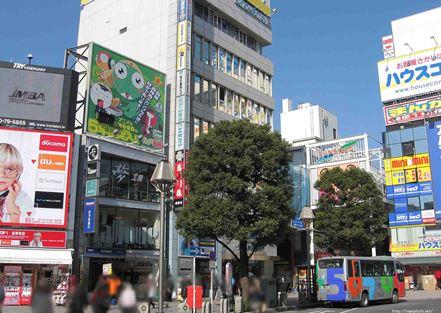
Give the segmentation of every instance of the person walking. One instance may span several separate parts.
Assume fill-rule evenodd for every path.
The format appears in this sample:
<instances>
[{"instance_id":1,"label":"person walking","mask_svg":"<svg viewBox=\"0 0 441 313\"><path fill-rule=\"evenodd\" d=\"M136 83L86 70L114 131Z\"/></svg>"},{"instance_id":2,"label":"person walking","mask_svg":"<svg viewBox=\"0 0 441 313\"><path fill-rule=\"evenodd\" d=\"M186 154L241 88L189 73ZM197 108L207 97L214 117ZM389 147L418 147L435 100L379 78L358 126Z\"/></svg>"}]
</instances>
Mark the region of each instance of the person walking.
<instances>
[{"instance_id":1,"label":"person walking","mask_svg":"<svg viewBox=\"0 0 441 313\"><path fill-rule=\"evenodd\" d=\"M44 279L40 279L37 283L36 287L31 299L31 313L53 313L53 304L52 299L51 288L48 282Z\"/></svg>"},{"instance_id":2,"label":"person walking","mask_svg":"<svg viewBox=\"0 0 441 313\"><path fill-rule=\"evenodd\" d=\"M2 285L0 285L0 313L2 312L2 309L3 303L5 299L5 293L4 286Z\"/></svg>"},{"instance_id":3,"label":"person walking","mask_svg":"<svg viewBox=\"0 0 441 313\"><path fill-rule=\"evenodd\" d=\"M128 284L123 284L123 287L118 299L118 305L122 313L137 313L138 311L136 299L136 294L134 290L131 285L127 283Z\"/></svg>"},{"instance_id":4,"label":"person walking","mask_svg":"<svg viewBox=\"0 0 441 313\"><path fill-rule=\"evenodd\" d=\"M109 310L110 304L110 297L107 282L105 278L101 276L98 281L95 289L93 293L91 301L92 311L95 313L105 313Z\"/></svg>"},{"instance_id":5,"label":"person walking","mask_svg":"<svg viewBox=\"0 0 441 313\"><path fill-rule=\"evenodd\" d=\"M73 287L73 289L69 295L68 304L68 313L83 313L88 304L88 294L86 286L82 284Z\"/></svg>"}]
</instances>

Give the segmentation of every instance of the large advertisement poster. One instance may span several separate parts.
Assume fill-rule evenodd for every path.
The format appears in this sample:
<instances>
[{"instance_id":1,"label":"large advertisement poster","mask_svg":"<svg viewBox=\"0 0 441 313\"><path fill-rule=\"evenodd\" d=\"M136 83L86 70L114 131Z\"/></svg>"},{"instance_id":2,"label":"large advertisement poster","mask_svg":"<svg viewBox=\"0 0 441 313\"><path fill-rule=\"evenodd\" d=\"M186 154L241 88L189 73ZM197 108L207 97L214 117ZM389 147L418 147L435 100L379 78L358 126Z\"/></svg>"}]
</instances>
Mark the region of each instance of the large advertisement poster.
<instances>
[{"instance_id":1,"label":"large advertisement poster","mask_svg":"<svg viewBox=\"0 0 441 313\"><path fill-rule=\"evenodd\" d=\"M429 150L431 162L433 187L433 191L435 210L435 214L437 219L441 219L441 121L427 124L427 131Z\"/></svg>"},{"instance_id":2,"label":"large advertisement poster","mask_svg":"<svg viewBox=\"0 0 441 313\"><path fill-rule=\"evenodd\" d=\"M90 48L91 52L90 61L89 84L86 132L116 139L121 141L154 150L162 150L164 138L165 108L165 75L160 72L115 52L93 43Z\"/></svg>"},{"instance_id":3,"label":"large advertisement poster","mask_svg":"<svg viewBox=\"0 0 441 313\"><path fill-rule=\"evenodd\" d=\"M60 231L46 231L34 230L12 229L0 229L0 247L19 247L42 248L42 247L49 248L66 248L66 232Z\"/></svg>"},{"instance_id":4,"label":"large advertisement poster","mask_svg":"<svg viewBox=\"0 0 441 313\"><path fill-rule=\"evenodd\" d=\"M441 97L436 97L432 99L428 99L421 101L415 101L407 103L391 105L383 108L384 112L385 124L387 126L410 122L413 121L431 118L434 117L441 116Z\"/></svg>"},{"instance_id":5,"label":"large advertisement poster","mask_svg":"<svg viewBox=\"0 0 441 313\"><path fill-rule=\"evenodd\" d=\"M388 59L378 62L378 70L381 98L381 102L388 102L397 99L404 98L421 94L432 92L440 89L441 85L441 47L437 47L409 54L400 57Z\"/></svg>"},{"instance_id":6,"label":"large advertisement poster","mask_svg":"<svg viewBox=\"0 0 441 313\"><path fill-rule=\"evenodd\" d=\"M309 152L309 161L311 166L321 165L349 160L352 160L366 157L367 154L365 141L367 137L363 136L364 137L357 137L347 138L326 143L315 144L308 146Z\"/></svg>"},{"instance_id":7,"label":"large advertisement poster","mask_svg":"<svg viewBox=\"0 0 441 313\"><path fill-rule=\"evenodd\" d=\"M67 223L68 201L69 197L68 193L70 178L72 141L73 135L65 133L11 129L0 128L0 225L17 226L48 227L65 228Z\"/></svg>"}]
</instances>

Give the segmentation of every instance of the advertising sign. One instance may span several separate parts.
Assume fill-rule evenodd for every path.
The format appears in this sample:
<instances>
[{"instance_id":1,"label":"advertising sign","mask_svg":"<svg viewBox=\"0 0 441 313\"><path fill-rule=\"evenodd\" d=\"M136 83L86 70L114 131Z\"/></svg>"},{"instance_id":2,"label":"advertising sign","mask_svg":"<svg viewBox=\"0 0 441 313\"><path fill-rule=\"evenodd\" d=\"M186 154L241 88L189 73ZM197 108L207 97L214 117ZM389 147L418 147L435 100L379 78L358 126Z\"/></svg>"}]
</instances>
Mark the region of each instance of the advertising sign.
<instances>
[{"instance_id":1,"label":"advertising sign","mask_svg":"<svg viewBox=\"0 0 441 313\"><path fill-rule=\"evenodd\" d=\"M387 102L398 99L418 95L435 91L440 89L441 85L441 56L440 47L437 47L405 55L395 58L388 59L378 62L378 70L381 98L381 102Z\"/></svg>"},{"instance_id":2,"label":"advertising sign","mask_svg":"<svg viewBox=\"0 0 441 313\"><path fill-rule=\"evenodd\" d=\"M383 49L384 59L392 58L395 56L394 47L393 35L389 35L387 36L382 37L382 41Z\"/></svg>"},{"instance_id":3,"label":"advertising sign","mask_svg":"<svg viewBox=\"0 0 441 313\"><path fill-rule=\"evenodd\" d=\"M383 107L385 123L386 126L389 126L419 120L440 116L441 116L441 97L436 97L432 99L428 99L421 101L415 101L407 103L399 104L392 105Z\"/></svg>"},{"instance_id":4,"label":"advertising sign","mask_svg":"<svg viewBox=\"0 0 441 313\"><path fill-rule=\"evenodd\" d=\"M18 63L9 63L0 61L0 125L14 127L19 127L40 129L73 130L74 126L75 105L77 92L78 75L75 71L63 69Z\"/></svg>"},{"instance_id":5,"label":"advertising sign","mask_svg":"<svg viewBox=\"0 0 441 313\"><path fill-rule=\"evenodd\" d=\"M266 4L266 1L264 2L260 0L234 0L235 4L241 8L246 12L255 18L268 27L271 27L270 6Z\"/></svg>"},{"instance_id":6,"label":"advertising sign","mask_svg":"<svg viewBox=\"0 0 441 313\"><path fill-rule=\"evenodd\" d=\"M356 138L348 138L326 143L315 144L308 146L309 150L310 158L310 165L317 165L337 162L349 160L362 158L366 157L367 152L365 142L366 137L360 137Z\"/></svg>"},{"instance_id":7,"label":"advertising sign","mask_svg":"<svg viewBox=\"0 0 441 313\"><path fill-rule=\"evenodd\" d=\"M87 164L87 170L86 177L88 180L93 179L99 178L100 172L99 174L100 169L99 162L93 162Z\"/></svg>"},{"instance_id":8,"label":"advertising sign","mask_svg":"<svg viewBox=\"0 0 441 313\"><path fill-rule=\"evenodd\" d=\"M212 252L216 253L216 244L215 240L207 239L197 239L187 240L183 237L179 235L179 256L198 256L209 257Z\"/></svg>"},{"instance_id":9,"label":"advertising sign","mask_svg":"<svg viewBox=\"0 0 441 313\"><path fill-rule=\"evenodd\" d=\"M107 264L103 264L103 276L108 276L112 275L112 263L105 263Z\"/></svg>"},{"instance_id":10,"label":"advertising sign","mask_svg":"<svg viewBox=\"0 0 441 313\"><path fill-rule=\"evenodd\" d=\"M92 179L86 181L86 191L85 193L86 197L93 197L98 195L98 179Z\"/></svg>"},{"instance_id":11,"label":"advertising sign","mask_svg":"<svg viewBox=\"0 0 441 313\"><path fill-rule=\"evenodd\" d=\"M47 231L35 230L13 229L0 229L0 247L24 247L39 248L43 247L48 248L66 248L66 232L60 231Z\"/></svg>"},{"instance_id":12,"label":"advertising sign","mask_svg":"<svg viewBox=\"0 0 441 313\"><path fill-rule=\"evenodd\" d=\"M87 148L87 162L92 162L99 161L101 158L101 152L99 144L94 144L96 145L92 145Z\"/></svg>"},{"instance_id":13,"label":"advertising sign","mask_svg":"<svg viewBox=\"0 0 441 313\"><path fill-rule=\"evenodd\" d=\"M160 72L115 52L93 43L90 48L91 53L90 60L87 118L86 131L90 133L112 138L148 149L163 150L165 114L165 75Z\"/></svg>"},{"instance_id":14,"label":"advertising sign","mask_svg":"<svg viewBox=\"0 0 441 313\"><path fill-rule=\"evenodd\" d=\"M83 232L86 233L94 233L95 229L95 224L96 206L97 208L96 200L95 198L91 198L85 200L83 216Z\"/></svg>"},{"instance_id":15,"label":"advertising sign","mask_svg":"<svg viewBox=\"0 0 441 313\"><path fill-rule=\"evenodd\" d=\"M72 134L53 132L7 129L0 129L0 169L4 170L0 181L0 225L17 226L49 227L66 228L68 207L71 164Z\"/></svg>"},{"instance_id":16,"label":"advertising sign","mask_svg":"<svg viewBox=\"0 0 441 313\"><path fill-rule=\"evenodd\" d=\"M177 151L176 154L174 168L174 173L176 180L174 187L174 195L175 207L182 207L184 203L184 199L187 194L187 186L186 181L183 175L185 168L187 160L186 152L182 151Z\"/></svg>"},{"instance_id":17,"label":"advertising sign","mask_svg":"<svg viewBox=\"0 0 441 313\"><path fill-rule=\"evenodd\" d=\"M441 121L427 124L427 132L429 151L431 159L432 174L434 203L437 212L441 210ZM436 218L441 218L440 214L436 214Z\"/></svg>"},{"instance_id":18,"label":"advertising sign","mask_svg":"<svg viewBox=\"0 0 441 313\"><path fill-rule=\"evenodd\" d=\"M413 225L421 225L423 224L428 225L432 225L436 223L435 214L435 210L421 210L423 211L403 212L397 211L394 213L389 213L389 224L391 227L395 227Z\"/></svg>"}]
</instances>

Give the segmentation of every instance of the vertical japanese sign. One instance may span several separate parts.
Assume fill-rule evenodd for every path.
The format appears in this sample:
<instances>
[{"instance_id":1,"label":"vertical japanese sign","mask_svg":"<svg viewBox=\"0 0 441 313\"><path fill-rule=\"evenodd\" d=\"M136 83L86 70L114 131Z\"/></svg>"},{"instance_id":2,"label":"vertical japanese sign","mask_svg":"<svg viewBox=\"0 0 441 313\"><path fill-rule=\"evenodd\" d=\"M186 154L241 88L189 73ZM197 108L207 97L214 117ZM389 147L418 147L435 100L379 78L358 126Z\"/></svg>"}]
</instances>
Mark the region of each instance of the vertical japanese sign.
<instances>
[{"instance_id":1,"label":"vertical japanese sign","mask_svg":"<svg viewBox=\"0 0 441 313\"><path fill-rule=\"evenodd\" d=\"M176 102L175 129L175 148L176 154L174 167L177 180L174 189L174 194L175 206L179 207L183 205L186 192L186 188L185 179L181 176L185 168L186 157L189 148L190 134L190 109L191 55L192 4L192 0L178 0L178 15L177 34L176 89Z\"/></svg>"},{"instance_id":2,"label":"vertical japanese sign","mask_svg":"<svg viewBox=\"0 0 441 313\"><path fill-rule=\"evenodd\" d=\"M89 198L85 200L83 216L83 232L86 233L94 233L95 229L95 217L97 205L96 198Z\"/></svg>"},{"instance_id":3,"label":"vertical japanese sign","mask_svg":"<svg viewBox=\"0 0 441 313\"><path fill-rule=\"evenodd\" d=\"M441 121L428 124L427 127L427 133L432 173L433 194L435 205L435 215L436 219L441 219Z\"/></svg>"}]
</instances>

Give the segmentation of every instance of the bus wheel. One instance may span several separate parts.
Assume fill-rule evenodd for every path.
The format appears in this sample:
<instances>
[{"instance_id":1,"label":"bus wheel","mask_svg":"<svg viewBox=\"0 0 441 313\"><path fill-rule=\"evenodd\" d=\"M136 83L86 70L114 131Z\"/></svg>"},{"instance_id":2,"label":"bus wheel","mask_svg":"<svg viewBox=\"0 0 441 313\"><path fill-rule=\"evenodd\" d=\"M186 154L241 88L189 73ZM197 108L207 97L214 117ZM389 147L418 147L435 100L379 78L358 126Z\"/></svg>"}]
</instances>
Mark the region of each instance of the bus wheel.
<instances>
[{"instance_id":1,"label":"bus wheel","mask_svg":"<svg viewBox=\"0 0 441 313\"><path fill-rule=\"evenodd\" d=\"M391 301L393 302L391 303L397 303L399 299L398 290L394 289L393 292Z\"/></svg>"},{"instance_id":2,"label":"bus wheel","mask_svg":"<svg viewBox=\"0 0 441 313\"><path fill-rule=\"evenodd\" d=\"M363 292L361 296L360 305L362 307L367 307L369 305L369 301L368 294L367 292Z\"/></svg>"}]
</instances>

